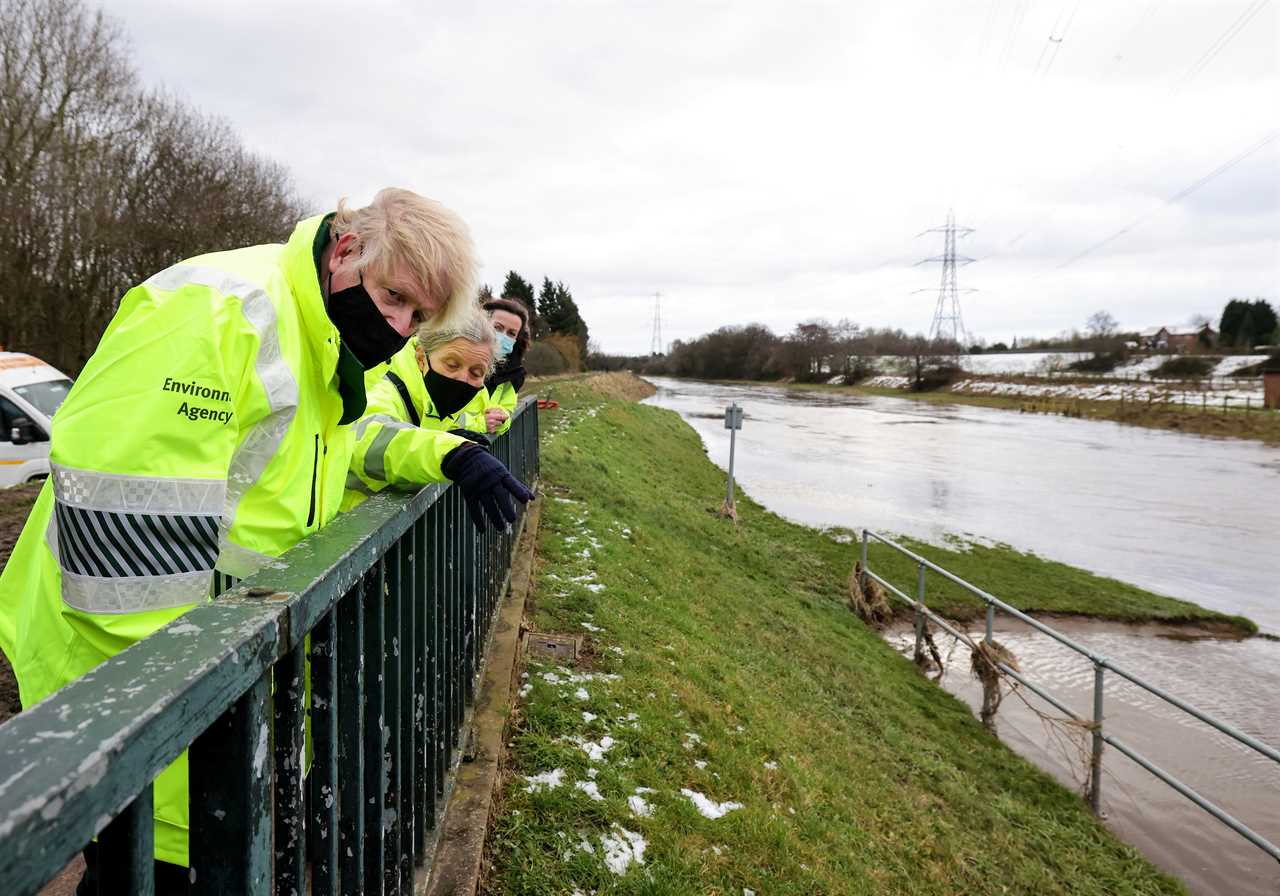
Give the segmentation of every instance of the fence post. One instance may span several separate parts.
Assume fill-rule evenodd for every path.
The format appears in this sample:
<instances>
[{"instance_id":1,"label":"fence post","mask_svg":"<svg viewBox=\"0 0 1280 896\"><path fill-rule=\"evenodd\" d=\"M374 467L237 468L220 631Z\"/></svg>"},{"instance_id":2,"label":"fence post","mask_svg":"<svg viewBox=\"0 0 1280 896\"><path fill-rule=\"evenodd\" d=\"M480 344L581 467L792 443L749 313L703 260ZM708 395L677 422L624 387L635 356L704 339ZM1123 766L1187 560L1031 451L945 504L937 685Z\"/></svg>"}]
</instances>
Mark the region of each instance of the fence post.
<instances>
[{"instance_id":1,"label":"fence post","mask_svg":"<svg viewBox=\"0 0 1280 896\"><path fill-rule=\"evenodd\" d=\"M858 585L865 591L867 584L868 556L869 538L868 530L863 528L861 538L861 563L862 573Z\"/></svg>"},{"instance_id":2,"label":"fence post","mask_svg":"<svg viewBox=\"0 0 1280 896\"><path fill-rule=\"evenodd\" d=\"M985 617L985 643L989 645L993 642L993 630L995 609L993 604L987 602Z\"/></svg>"},{"instance_id":3,"label":"fence post","mask_svg":"<svg viewBox=\"0 0 1280 896\"><path fill-rule=\"evenodd\" d=\"M1101 781L1103 750L1103 692L1105 667L1102 662L1095 660L1094 667L1093 722L1090 769L1089 804L1095 815L1101 815Z\"/></svg>"},{"instance_id":4,"label":"fence post","mask_svg":"<svg viewBox=\"0 0 1280 896\"><path fill-rule=\"evenodd\" d=\"M915 611L915 629L914 660L918 665L923 659L923 644L925 617L923 611L925 596L925 578L926 568L922 562L918 566L917 599L917 605Z\"/></svg>"}]
</instances>

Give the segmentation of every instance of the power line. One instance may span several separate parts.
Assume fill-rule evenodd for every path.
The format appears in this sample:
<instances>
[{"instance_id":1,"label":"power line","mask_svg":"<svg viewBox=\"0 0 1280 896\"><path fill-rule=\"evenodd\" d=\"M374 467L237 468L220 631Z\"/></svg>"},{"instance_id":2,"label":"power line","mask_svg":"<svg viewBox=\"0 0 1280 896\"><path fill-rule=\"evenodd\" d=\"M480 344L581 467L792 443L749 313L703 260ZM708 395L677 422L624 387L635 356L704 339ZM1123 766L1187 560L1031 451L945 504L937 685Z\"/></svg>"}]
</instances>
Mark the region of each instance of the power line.
<instances>
[{"instance_id":1,"label":"power line","mask_svg":"<svg viewBox=\"0 0 1280 896\"><path fill-rule=\"evenodd\" d=\"M1076 0L1062 28L1055 39L1052 31L1048 39L1053 47L1053 51L1040 74L1041 79L1046 78L1059 53L1080 6L1080 0ZM1055 31L1058 30L1055 23Z\"/></svg>"},{"instance_id":2,"label":"power line","mask_svg":"<svg viewBox=\"0 0 1280 896\"><path fill-rule=\"evenodd\" d=\"M1280 138L1280 130L1272 133L1194 182L1166 199L1158 206L1141 215L1120 229L1056 266L1051 270L1061 270L1071 265L1130 231L1167 206L1180 201L1218 177L1266 146Z\"/></svg>"},{"instance_id":3,"label":"power line","mask_svg":"<svg viewBox=\"0 0 1280 896\"><path fill-rule=\"evenodd\" d=\"M1177 84L1175 89L1180 89L1186 86L1206 68L1244 28L1249 22L1270 0L1251 0L1250 4L1212 44L1192 66Z\"/></svg>"}]
</instances>

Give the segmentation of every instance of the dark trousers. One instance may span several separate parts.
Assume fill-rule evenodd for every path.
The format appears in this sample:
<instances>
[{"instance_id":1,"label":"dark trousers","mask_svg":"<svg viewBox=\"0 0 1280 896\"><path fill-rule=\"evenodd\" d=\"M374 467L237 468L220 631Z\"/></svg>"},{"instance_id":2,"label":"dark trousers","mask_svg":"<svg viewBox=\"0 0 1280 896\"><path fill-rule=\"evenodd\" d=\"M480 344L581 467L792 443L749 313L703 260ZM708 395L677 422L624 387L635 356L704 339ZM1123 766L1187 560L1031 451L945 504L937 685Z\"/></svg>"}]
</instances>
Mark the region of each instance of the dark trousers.
<instances>
[{"instance_id":1,"label":"dark trousers","mask_svg":"<svg viewBox=\"0 0 1280 896\"><path fill-rule=\"evenodd\" d=\"M101 884L103 868L109 867L113 861L121 861L123 857L104 856L100 853L97 842L90 842L84 851L86 870L76 890L76 896L117 896L109 891ZM190 891L188 868L158 860L154 862L155 870L155 896L187 896Z\"/></svg>"}]
</instances>

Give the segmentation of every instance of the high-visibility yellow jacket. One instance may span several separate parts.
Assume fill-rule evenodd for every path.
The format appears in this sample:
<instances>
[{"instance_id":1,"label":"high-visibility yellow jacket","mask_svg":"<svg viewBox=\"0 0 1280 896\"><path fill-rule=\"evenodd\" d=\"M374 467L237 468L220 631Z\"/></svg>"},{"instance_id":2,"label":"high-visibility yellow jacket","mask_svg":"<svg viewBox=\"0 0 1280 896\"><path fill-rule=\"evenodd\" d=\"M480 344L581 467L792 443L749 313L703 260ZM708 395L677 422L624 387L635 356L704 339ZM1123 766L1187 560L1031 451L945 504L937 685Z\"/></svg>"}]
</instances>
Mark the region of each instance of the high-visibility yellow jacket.
<instances>
[{"instance_id":1,"label":"high-visibility yellow jacket","mask_svg":"<svg viewBox=\"0 0 1280 896\"><path fill-rule=\"evenodd\" d=\"M388 486L408 489L447 479L440 470L443 458L468 440L447 431L458 427L483 432L484 389L463 410L452 416L439 417L431 400L417 356L417 347L412 341L393 358L387 375L370 387L366 415L353 426L353 447L342 510L349 510ZM398 378L408 395L410 408L391 375Z\"/></svg>"},{"instance_id":2,"label":"high-visibility yellow jacket","mask_svg":"<svg viewBox=\"0 0 1280 896\"><path fill-rule=\"evenodd\" d=\"M328 239L327 218L301 221L286 245L265 245L195 257L165 270L129 291L96 350L53 420L49 477L0 580L0 647L14 664L24 706L33 704L205 600L231 577L242 578L324 525L338 513L349 459L348 425L364 411L363 372L327 316L318 277L319 256ZM172 863L189 863L186 753L156 780L156 857Z\"/></svg>"},{"instance_id":3,"label":"high-visibility yellow jacket","mask_svg":"<svg viewBox=\"0 0 1280 896\"><path fill-rule=\"evenodd\" d=\"M510 371L498 371L486 380L486 408L500 408L506 411L508 416L495 430L495 435L507 432L511 425L519 399L518 392L524 383L525 375L524 367L520 366Z\"/></svg>"}]
</instances>

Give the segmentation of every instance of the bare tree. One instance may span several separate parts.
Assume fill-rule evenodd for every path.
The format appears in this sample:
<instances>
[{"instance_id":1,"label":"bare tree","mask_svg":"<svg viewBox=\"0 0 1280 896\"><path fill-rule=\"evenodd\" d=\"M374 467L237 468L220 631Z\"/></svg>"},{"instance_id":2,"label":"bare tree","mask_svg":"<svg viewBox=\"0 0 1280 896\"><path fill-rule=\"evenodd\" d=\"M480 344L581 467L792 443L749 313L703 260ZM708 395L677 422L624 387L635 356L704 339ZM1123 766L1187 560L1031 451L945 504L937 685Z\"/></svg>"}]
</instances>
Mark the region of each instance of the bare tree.
<instances>
[{"instance_id":1,"label":"bare tree","mask_svg":"<svg viewBox=\"0 0 1280 896\"><path fill-rule=\"evenodd\" d=\"M1107 339L1114 335L1118 328L1118 322L1107 310L1100 310L1095 312L1087 319L1086 326L1091 335L1097 339Z\"/></svg>"},{"instance_id":2,"label":"bare tree","mask_svg":"<svg viewBox=\"0 0 1280 896\"><path fill-rule=\"evenodd\" d=\"M246 151L226 123L201 116L178 101L143 89L127 60L123 32L113 20L75 0L0 0L0 345L34 353L74 375L82 367L116 309L123 291L151 274L200 251L281 239L301 213L285 169Z\"/></svg>"}]
</instances>

